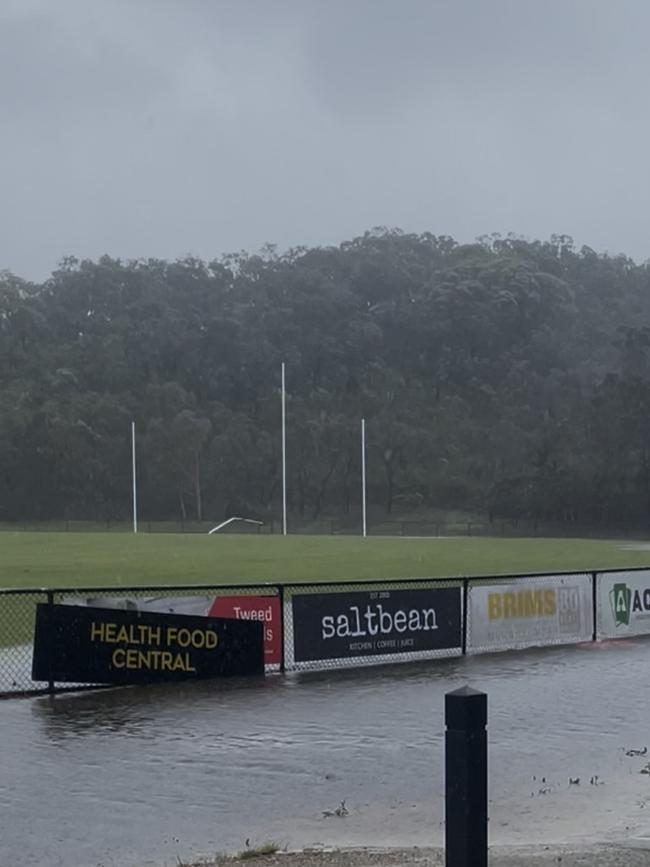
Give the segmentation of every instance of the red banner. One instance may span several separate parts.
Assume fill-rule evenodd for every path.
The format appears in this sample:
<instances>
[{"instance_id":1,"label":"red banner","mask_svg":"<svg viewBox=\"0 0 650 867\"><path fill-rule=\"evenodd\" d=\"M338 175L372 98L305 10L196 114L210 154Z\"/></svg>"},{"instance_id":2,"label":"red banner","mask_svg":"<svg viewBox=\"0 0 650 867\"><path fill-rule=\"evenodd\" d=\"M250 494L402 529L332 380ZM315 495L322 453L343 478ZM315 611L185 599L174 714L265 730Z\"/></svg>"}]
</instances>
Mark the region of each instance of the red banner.
<instances>
[{"instance_id":1,"label":"red banner","mask_svg":"<svg viewBox=\"0 0 650 867\"><path fill-rule=\"evenodd\" d=\"M240 596L216 596L208 613L208 617L219 617L263 622L264 628L264 639L265 661L266 665L280 664L281 658L280 602L278 596L244 595Z\"/></svg>"}]
</instances>

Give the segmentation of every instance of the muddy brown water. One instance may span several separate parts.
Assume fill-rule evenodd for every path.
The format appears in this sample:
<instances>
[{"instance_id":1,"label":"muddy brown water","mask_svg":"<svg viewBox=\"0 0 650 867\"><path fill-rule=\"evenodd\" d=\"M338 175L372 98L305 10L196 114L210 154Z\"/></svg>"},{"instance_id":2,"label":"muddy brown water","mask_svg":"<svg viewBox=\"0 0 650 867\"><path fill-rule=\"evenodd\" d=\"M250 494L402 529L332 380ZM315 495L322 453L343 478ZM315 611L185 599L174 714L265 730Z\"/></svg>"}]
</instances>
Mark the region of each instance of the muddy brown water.
<instances>
[{"instance_id":1,"label":"muddy brown water","mask_svg":"<svg viewBox=\"0 0 650 867\"><path fill-rule=\"evenodd\" d=\"M0 866L40 865L74 867L126 867L177 864L177 859L235 849L272 839L283 845L439 845L443 839L443 693L466 683L489 692L490 834L493 844L618 840L650 830L650 775L640 773L650 757L626 757L625 749L650 747L649 641L638 640L348 671L237 681L132 688L0 702ZM349 813L343 818L329 815L344 799Z\"/></svg>"}]
</instances>

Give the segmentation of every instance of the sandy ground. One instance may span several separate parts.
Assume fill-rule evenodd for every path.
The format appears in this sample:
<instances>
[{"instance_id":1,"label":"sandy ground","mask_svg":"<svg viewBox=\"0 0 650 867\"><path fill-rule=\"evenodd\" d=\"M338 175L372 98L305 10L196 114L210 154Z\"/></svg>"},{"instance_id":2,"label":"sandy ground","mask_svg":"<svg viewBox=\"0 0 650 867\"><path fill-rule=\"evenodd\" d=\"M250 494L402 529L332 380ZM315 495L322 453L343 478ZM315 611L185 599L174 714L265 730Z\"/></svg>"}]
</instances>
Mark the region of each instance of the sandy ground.
<instances>
[{"instance_id":1,"label":"sandy ground","mask_svg":"<svg viewBox=\"0 0 650 867\"><path fill-rule=\"evenodd\" d=\"M370 848L307 850L299 852L283 852L270 856L241 860L225 857L215 861L198 861L190 867L206 867L210 865L225 867L242 864L252 867L444 867L444 857L441 849L415 848L408 849L374 849ZM489 867L584 867L650 867L650 850L618 845L586 847L502 847L489 849Z\"/></svg>"}]
</instances>

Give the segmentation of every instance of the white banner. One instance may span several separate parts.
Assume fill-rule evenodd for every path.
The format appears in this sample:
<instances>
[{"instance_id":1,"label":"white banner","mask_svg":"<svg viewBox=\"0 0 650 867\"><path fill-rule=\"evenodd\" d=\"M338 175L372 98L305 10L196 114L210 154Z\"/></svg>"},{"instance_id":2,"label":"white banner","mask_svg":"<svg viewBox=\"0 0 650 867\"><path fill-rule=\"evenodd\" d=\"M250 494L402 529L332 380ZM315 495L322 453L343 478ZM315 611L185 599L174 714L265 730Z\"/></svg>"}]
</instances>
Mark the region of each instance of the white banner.
<instances>
[{"instance_id":1,"label":"white banner","mask_svg":"<svg viewBox=\"0 0 650 867\"><path fill-rule=\"evenodd\" d=\"M63 599L63 604L115 609L138 610L145 612L166 613L172 613L197 616L207 616L210 609L214 602L214 596L187 595L179 597L120 597L116 596L104 597L89 597L71 596Z\"/></svg>"},{"instance_id":2,"label":"white banner","mask_svg":"<svg viewBox=\"0 0 650 867\"><path fill-rule=\"evenodd\" d=\"M550 644L567 644L590 640L593 635L592 585L590 575L559 575L552 576L511 579L485 584L469 584L467 651L523 648Z\"/></svg>"},{"instance_id":3,"label":"white banner","mask_svg":"<svg viewBox=\"0 0 650 867\"><path fill-rule=\"evenodd\" d=\"M620 637L634 635L650 634L650 570L624 571L598 574L598 637Z\"/></svg>"}]
</instances>

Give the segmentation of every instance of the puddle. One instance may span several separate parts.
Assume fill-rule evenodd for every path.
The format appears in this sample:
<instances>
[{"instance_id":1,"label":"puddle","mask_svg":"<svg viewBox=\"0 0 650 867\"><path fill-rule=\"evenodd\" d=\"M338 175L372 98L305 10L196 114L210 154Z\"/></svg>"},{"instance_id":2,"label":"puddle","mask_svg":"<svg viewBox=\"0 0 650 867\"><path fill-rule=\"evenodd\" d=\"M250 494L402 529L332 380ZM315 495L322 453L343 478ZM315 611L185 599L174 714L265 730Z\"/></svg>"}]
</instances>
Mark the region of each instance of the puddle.
<instances>
[{"instance_id":1,"label":"puddle","mask_svg":"<svg viewBox=\"0 0 650 867\"><path fill-rule=\"evenodd\" d=\"M599 648L598 653L579 647L426 662L371 669L269 677L264 680L193 683L119 689L3 702L0 756L0 863L19 867L36 863L68 867L133 867L147 863L178 864L176 859L242 848L247 837L255 844L272 839L283 845L440 845L443 839L444 693L466 683L489 692L490 837L493 844L602 840L644 835L650 824L650 776L638 773L650 757L625 757L625 748L650 746L645 685L650 642L637 640ZM349 813L343 817L329 815L343 800Z\"/></svg>"}]
</instances>

